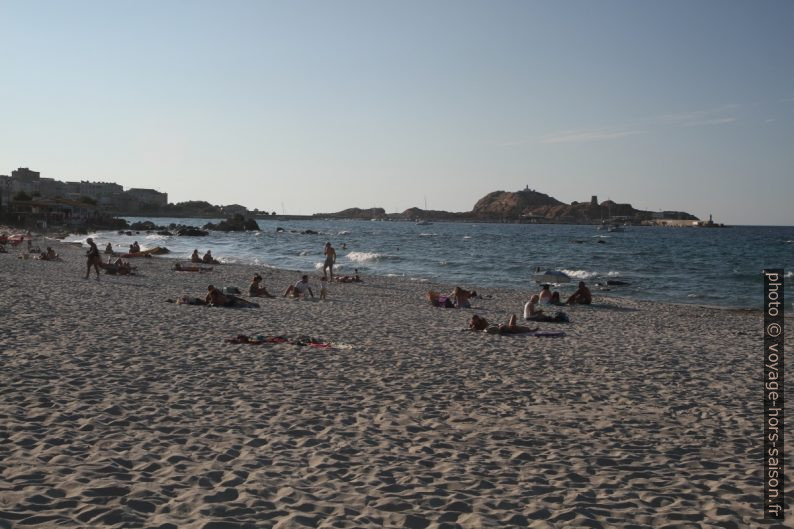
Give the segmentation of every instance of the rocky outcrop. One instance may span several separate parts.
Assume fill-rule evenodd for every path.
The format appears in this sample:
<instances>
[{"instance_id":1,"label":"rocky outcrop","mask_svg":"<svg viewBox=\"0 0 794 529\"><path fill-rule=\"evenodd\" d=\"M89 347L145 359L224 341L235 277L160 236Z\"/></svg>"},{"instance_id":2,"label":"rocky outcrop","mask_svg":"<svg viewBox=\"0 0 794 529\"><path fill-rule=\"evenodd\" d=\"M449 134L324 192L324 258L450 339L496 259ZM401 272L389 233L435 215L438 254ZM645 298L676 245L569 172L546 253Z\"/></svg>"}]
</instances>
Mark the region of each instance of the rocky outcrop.
<instances>
[{"instance_id":1,"label":"rocky outcrop","mask_svg":"<svg viewBox=\"0 0 794 529\"><path fill-rule=\"evenodd\" d=\"M365 209L357 208L350 208L334 213L318 213L314 215L315 217L330 218L353 219L360 219L364 220L375 219L382 219L387 217L385 210L382 208L369 208Z\"/></svg>"},{"instance_id":2,"label":"rocky outcrop","mask_svg":"<svg viewBox=\"0 0 794 529\"><path fill-rule=\"evenodd\" d=\"M217 224L208 223L203 226L203 229L229 232L230 231L259 231L260 229L257 222L254 219L246 218L243 215L237 214L224 220Z\"/></svg>"},{"instance_id":3,"label":"rocky outcrop","mask_svg":"<svg viewBox=\"0 0 794 529\"><path fill-rule=\"evenodd\" d=\"M563 203L548 195L529 189L515 192L496 191L488 194L477 202L472 210L472 214L477 217L494 218L516 218L538 207L563 205Z\"/></svg>"}]
</instances>

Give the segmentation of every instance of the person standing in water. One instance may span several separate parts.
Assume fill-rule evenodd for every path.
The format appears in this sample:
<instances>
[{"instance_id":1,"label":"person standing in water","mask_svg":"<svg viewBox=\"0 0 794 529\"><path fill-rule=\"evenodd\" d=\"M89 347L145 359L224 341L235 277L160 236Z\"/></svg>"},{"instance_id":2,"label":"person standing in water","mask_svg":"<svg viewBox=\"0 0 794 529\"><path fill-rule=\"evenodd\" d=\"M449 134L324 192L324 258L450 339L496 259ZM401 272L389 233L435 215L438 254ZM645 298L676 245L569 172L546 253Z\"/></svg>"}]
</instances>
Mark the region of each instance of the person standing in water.
<instances>
[{"instance_id":1,"label":"person standing in water","mask_svg":"<svg viewBox=\"0 0 794 529\"><path fill-rule=\"evenodd\" d=\"M96 278L98 282L100 278L99 275L99 268L101 261L100 253L97 247L92 238L87 238L86 243L90 246L86 254L87 260L87 269L85 279L89 279L91 268L93 266L96 273Z\"/></svg>"},{"instance_id":2,"label":"person standing in water","mask_svg":"<svg viewBox=\"0 0 794 529\"><path fill-rule=\"evenodd\" d=\"M329 281L333 281L333 266L335 263L336 257L336 253L330 242L327 242L324 250L325 260L323 268L324 277L326 274L326 269L329 269L330 274Z\"/></svg>"}]
</instances>

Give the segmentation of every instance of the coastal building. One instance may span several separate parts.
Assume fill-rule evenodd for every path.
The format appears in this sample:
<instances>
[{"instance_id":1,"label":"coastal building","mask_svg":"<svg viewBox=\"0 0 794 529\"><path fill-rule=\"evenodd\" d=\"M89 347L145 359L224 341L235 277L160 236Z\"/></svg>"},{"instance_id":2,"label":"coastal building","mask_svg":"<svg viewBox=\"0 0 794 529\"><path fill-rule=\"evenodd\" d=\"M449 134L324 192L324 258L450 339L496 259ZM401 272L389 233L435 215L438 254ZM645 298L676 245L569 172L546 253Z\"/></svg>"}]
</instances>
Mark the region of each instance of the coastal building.
<instances>
[{"instance_id":1,"label":"coastal building","mask_svg":"<svg viewBox=\"0 0 794 529\"><path fill-rule=\"evenodd\" d=\"M125 193L139 209L163 207L168 204L168 198L167 194L152 189L138 188L131 188L125 192Z\"/></svg>"},{"instance_id":2,"label":"coastal building","mask_svg":"<svg viewBox=\"0 0 794 529\"><path fill-rule=\"evenodd\" d=\"M42 178L40 172L31 170L25 166L12 171L10 176L0 174L0 205L6 213L10 210L14 197L22 193L29 198L42 199L65 199L85 204L85 199L89 199L102 209L132 213L156 210L168 205L168 195L152 189L131 188L125 191L122 185L110 182L97 182L89 181L65 182L49 178Z\"/></svg>"}]
</instances>

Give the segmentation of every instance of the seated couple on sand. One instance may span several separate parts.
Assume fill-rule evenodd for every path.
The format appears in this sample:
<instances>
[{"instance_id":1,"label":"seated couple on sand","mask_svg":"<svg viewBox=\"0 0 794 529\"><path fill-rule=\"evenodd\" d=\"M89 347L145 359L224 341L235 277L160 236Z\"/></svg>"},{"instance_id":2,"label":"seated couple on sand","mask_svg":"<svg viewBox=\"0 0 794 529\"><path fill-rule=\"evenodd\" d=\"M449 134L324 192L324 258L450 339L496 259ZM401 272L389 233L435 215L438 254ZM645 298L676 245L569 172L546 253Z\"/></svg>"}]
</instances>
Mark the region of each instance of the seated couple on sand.
<instances>
[{"instance_id":1,"label":"seated couple on sand","mask_svg":"<svg viewBox=\"0 0 794 529\"><path fill-rule=\"evenodd\" d=\"M57 261L61 260L59 256L51 247L47 247L47 252L41 252L37 259L45 261Z\"/></svg>"},{"instance_id":2,"label":"seated couple on sand","mask_svg":"<svg viewBox=\"0 0 794 529\"><path fill-rule=\"evenodd\" d=\"M577 290L564 302L569 305L574 304L592 304L592 297L591 292L584 281L580 281ZM562 305L559 292L556 291L552 292L548 284L544 284L541 291L538 295L540 303L546 303L554 305Z\"/></svg>"},{"instance_id":3,"label":"seated couple on sand","mask_svg":"<svg viewBox=\"0 0 794 529\"><path fill-rule=\"evenodd\" d=\"M555 315L553 316L545 314L543 310L538 308L537 307L540 301L540 298L537 294L532 296L529 302L525 304L524 311L524 319L530 321L540 322L561 323L570 321L568 315L561 311L557 311Z\"/></svg>"},{"instance_id":4,"label":"seated couple on sand","mask_svg":"<svg viewBox=\"0 0 794 529\"><path fill-rule=\"evenodd\" d=\"M194 249L194 251L191 255L191 262L195 263L211 264L216 265L221 263L215 259L212 255L210 250L207 251L203 257L204 258L200 257L197 249Z\"/></svg>"},{"instance_id":5,"label":"seated couple on sand","mask_svg":"<svg viewBox=\"0 0 794 529\"><path fill-rule=\"evenodd\" d=\"M514 334L531 333L536 332L538 328L532 328L516 324L516 315L513 313L506 324L490 324L486 319L475 314L471 318L469 322L469 330L485 332L491 334Z\"/></svg>"},{"instance_id":6,"label":"seated couple on sand","mask_svg":"<svg viewBox=\"0 0 794 529\"><path fill-rule=\"evenodd\" d=\"M440 294L432 290L427 292L426 297L429 303L435 307L448 308L472 308L469 299L476 297L477 295L476 291L463 289L460 287L455 287L453 291L449 296Z\"/></svg>"}]
</instances>

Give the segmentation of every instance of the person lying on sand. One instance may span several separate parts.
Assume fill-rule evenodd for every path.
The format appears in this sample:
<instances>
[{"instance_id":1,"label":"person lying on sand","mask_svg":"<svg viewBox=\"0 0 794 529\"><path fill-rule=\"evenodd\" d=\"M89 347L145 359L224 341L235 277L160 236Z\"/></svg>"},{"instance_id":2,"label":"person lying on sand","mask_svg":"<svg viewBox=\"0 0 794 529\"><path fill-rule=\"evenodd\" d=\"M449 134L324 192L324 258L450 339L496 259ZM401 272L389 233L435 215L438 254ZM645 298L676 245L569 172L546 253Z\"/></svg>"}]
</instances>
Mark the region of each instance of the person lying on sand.
<instances>
[{"instance_id":1,"label":"person lying on sand","mask_svg":"<svg viewBox=\"0 0 794 529\"><path fill-rule=\"evenodd\" d=\"M431 290L426 293L426 298L429 303L433 306L443 308L454 308L455 306L452 300L449 296L442 295L434 290Z\"/></svg>"},{"instance_id":2,"label":"person lying on sand","mask_svg":"<svg viewBox=\"0 0 794 529\"><path fill-rule=\"evenodd\" d=\"M354 269L354 275L352 276L344 275L346 276L336 276L336 282L346 283L357 282L362 282L357 269Z\"/></svg>"},{"instance_id":3,"label":"person lying on sand","mask_svg":"<svg viewBox=\"0 0 794 529\"><path fill-rule=\"evenodd\" d=\"M177 262L174 266L172 270L176 271L195 272L206 272L214 270L212 267L188 266L183 265Z\"/></svg>"},{"instance_id":4,"label":"person lying on sand","mask_svg":"<svg viewBox=\"0 0 794 529\"><path fill-rule=\"evenodd\" d=\"M578 285L578 289L570 296L566 302L568 304L583 304L590 305L592 302L592 297L591 292L586 285L584 281L580 281Z\"/></svg>"},{"instance_id":5,"label":"person lying on sand","mask_svg":"<svg viewBox=\"0 0 794 529\"><path fill-rule=\"evenodd\" d=\"M194 263L201 263L203 262L199 254L197 249L194 249L193 253L191 255L191 262Z\"/></svg>"},{"instance_id":6,"label":"person lying on sand","mask_svg":"<svg viewBox=\"0 0 794 529\"><path fill-rule=\"evenodd\" d=\"M537 331L539 328L531 328L527 326L517 325L516 320L516 315L513 313L506 324L490 324L486 319L475 314L472 317L469 322L469 330L486 332L492 334L514 334L529 333Z\"/></svg>"},{"instance_id":7,"label":"person lying on sand","mask_svg":"<svg viewBox=\"0 0 794 529\"><path fill-rule=\"evenodd\" d=\"M233 295L228 295L223 293L212 285L208 285L207 294L205 298L206 303L211 306L250 308L258 308L260 305L248 301Z\"/></svg>"},{"instance_id":8,"label":"person lying on sand","mask_svg":"<svg viewBox=\"0 0 794 529\"><path fill-rule=\"evenodd\" d=\"M262 278L259 274L255 274L249 287L249 296L256 297L274 298L275 296L270 294L265 287L261 285Z\"/></svg>"},{"instance_id":9,"label":"person lying on sand","mask_svg":"<svg viewBox=\"0 0 794 529\"><path fill-rule=\"evenodd\" d=\"M525 304L524 311L524 319L529 321L559 323L564 322L568 322L569 320L568 316L563 312L559 311L553 316L545 314L543 310L537 308L539 301L539 296L536 294L531 297L529 302Z\"/></svg>"},{"instance_id":10,"label":"person lying on sand","mask_svg":"<svg viewBox=\"0 0 794 529\"><path fill-rule=\"evenodd\" d=\"M291 285L284 291L283 297L289 296L294 298L305 297L305 293L307 290L313 299L314 295L309 284L309 280L308 275L303 275L301 279L295 285Z\"/></svg>"}]
</instances>

